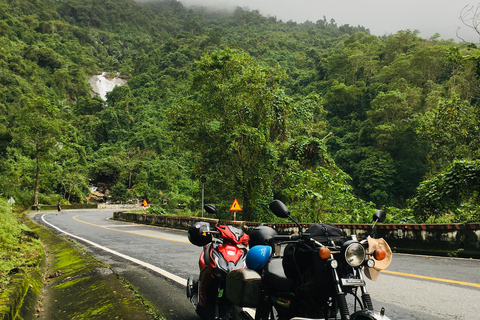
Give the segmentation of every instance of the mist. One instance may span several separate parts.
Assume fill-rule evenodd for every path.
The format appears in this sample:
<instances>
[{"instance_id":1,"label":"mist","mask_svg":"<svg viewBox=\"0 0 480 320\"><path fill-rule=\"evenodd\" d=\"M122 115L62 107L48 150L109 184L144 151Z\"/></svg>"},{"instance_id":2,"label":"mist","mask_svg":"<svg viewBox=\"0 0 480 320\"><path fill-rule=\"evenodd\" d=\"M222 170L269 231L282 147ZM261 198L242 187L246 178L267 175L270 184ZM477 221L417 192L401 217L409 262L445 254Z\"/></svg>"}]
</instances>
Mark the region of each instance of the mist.
<instances>
[{"instance_id":1,"label":"mist","mask_svg":"<svg viewBox=\"0 0 480 320\"><path fill-rule=\"evenodd\" d=\"M420 36L427 39L439 34L441 39L451 39L458 41L463 40L480 43L480 36L472 29L465 26L459 18L463 8L467 6L475 6L479 3L466 0L371 0L294 0L178 0L187 7L194 6L201 6L225 12L227 10L233 11L237 6L250 10L258 10L263 16L273 16L285 22L290 20L300 23L307 21L315 22L326 17L329 22L333 18L338 25L362 26L370 30L371 34L379 36L394 34L400 30L420 30Z\"/></svg>"}]
</instances>

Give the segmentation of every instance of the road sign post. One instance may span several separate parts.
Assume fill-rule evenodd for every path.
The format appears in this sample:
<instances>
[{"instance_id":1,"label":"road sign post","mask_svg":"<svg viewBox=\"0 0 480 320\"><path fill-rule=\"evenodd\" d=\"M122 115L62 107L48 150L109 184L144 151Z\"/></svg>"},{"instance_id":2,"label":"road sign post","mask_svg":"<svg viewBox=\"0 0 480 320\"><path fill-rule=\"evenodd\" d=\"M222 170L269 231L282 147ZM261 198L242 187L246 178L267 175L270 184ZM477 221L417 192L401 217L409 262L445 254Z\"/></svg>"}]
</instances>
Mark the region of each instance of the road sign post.
<instances>
[{"instance_id":1,"label":"road sign post","mask_svg":"<svg viewBox=\"0 0 480 320\"><path fill-rule=\"evenodd\" d=\"M230 208L229 211L233 211L234 213L234 221L236 221L236 212L238 211L242 211L242 209L237 199L235 197L235 199Z\"/></svg>"},{"instance_id":2,"label":"road sign post","mask_svg":"<svg viewBox=\"0 0 480 320\"><path fill-rule=\"evenodd\" d=\"M144 210L144 213L146 213L146 209L149 207L148 203L146 199L144 199L141 206L143 206Z\"/></svg>"}]
</instances>

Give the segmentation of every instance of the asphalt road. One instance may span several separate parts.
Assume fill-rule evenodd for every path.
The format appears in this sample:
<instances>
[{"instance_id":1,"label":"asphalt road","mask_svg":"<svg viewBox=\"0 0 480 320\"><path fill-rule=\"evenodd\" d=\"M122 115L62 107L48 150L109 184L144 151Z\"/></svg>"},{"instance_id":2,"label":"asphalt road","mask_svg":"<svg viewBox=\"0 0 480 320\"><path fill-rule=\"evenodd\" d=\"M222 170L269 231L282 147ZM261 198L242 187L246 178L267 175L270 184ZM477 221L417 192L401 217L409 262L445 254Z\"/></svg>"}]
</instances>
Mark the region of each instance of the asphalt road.
<instances>
[{"instance_id":1,"label":"asphalt road","mask_svg":"<svg viewBox=\"0 0 480 320\"><path fill-rule=\"evenodd\" d=\"M144 225L139 225L111 220L113 210L65 210L59 215L54 212L31 213L35 220L45 224L57 232L64 233L85 247L100 260L110 265L112 269L132 283L144 297L152 303L159 313L170 319L199 320L185 295L184 285L188 276L192 274L198 275L198 258L202 249L189 243L185 231L174 230ZM393 320L480 319L480 261L476 260L394 254L393 261L387 270L383 271L377 281L367 280L367 288L372 296L375 310L385 306L387 316Z\"/></svg>"}]
</instances>

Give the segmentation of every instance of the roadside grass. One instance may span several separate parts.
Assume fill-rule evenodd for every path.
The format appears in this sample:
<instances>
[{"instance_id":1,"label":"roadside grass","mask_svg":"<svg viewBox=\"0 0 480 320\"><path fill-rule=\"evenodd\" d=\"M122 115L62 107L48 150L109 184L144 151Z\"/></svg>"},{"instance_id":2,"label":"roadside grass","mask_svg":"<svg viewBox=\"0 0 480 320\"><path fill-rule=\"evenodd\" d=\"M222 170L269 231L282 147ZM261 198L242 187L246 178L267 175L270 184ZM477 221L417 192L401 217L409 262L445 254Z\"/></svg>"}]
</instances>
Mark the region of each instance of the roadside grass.
<instances>
[{"instance_id":1,"label":"roadside grass","mask_svg":"<svg viewBox=\"0 0 480 320\"><path fill-rule=\"evenodd\" d=\"M23 269L34 266L37 258L43 251L42 244L31 230L20 221L15 213L10 212L10 207L5 199L0 199L0 287L0 291L5 290L11 279L16 274L22 272Z\"/></svg>"}]
</instances>

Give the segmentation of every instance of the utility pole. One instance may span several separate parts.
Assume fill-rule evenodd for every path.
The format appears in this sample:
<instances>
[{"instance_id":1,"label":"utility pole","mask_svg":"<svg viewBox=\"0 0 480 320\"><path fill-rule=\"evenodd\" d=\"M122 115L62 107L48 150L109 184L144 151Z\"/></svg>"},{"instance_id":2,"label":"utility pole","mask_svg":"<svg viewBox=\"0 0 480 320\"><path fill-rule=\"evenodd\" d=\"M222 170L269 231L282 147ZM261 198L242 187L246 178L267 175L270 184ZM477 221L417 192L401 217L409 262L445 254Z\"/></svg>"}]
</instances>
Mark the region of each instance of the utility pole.
<instances>
[{"instance_id":1,"label":"utility pole","mask_svg":"<svg viewBox=\"0 0 480 320\"><path fill-rule=\"evenodd\" d=\"M206 180L206 174L202 174L201 178L202 186L202 219L204 216L204 187Z\"/></svg>"}]
</instances>

